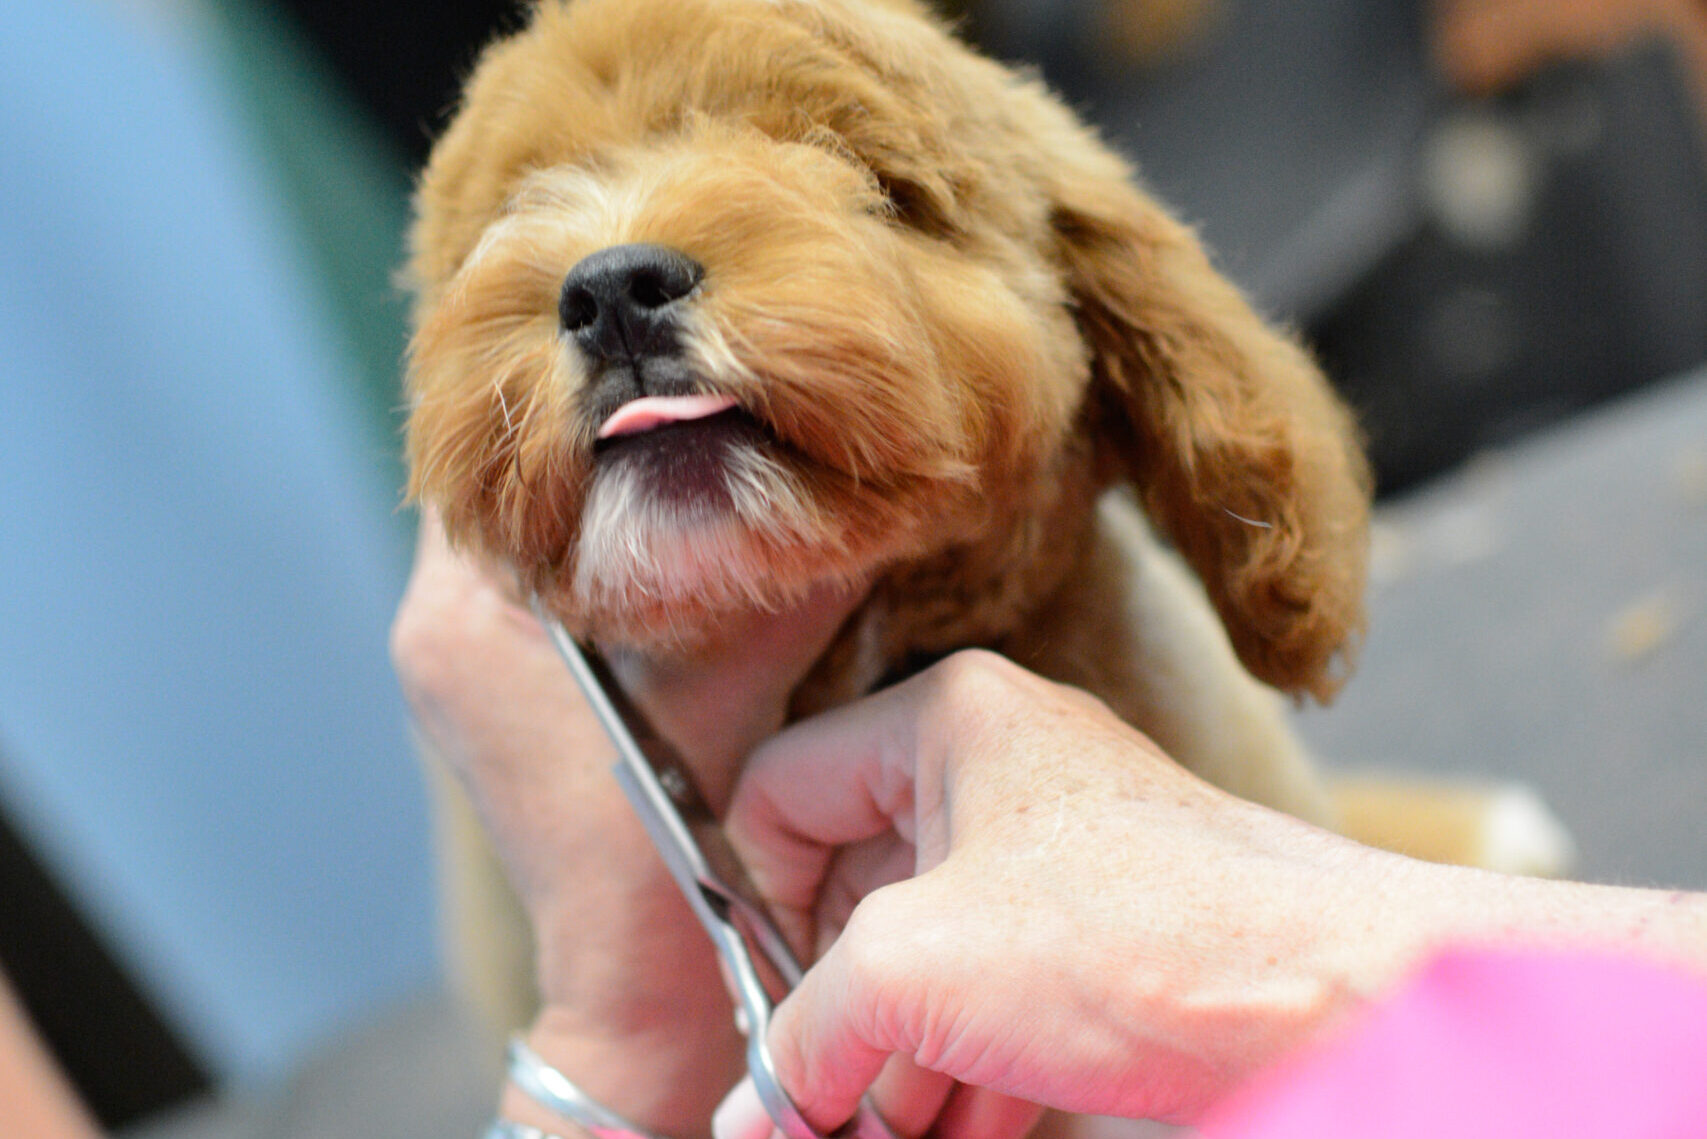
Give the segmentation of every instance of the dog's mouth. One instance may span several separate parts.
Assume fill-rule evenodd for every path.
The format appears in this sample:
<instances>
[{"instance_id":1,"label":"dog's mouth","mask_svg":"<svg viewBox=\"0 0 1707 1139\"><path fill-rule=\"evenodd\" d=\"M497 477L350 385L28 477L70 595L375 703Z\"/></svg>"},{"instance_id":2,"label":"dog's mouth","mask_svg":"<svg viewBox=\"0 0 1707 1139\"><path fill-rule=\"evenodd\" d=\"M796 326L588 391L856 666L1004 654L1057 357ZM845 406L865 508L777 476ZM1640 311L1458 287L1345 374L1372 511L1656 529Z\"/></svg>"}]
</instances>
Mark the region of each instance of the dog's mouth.
<instances>
[{"instance_id":1,"label":"dog's mouth","mask_svg":"<svg viewBox=\"0 0 1707 1139\"><path fill-rule=\"evenodd\" d=\"M726 475L733 454L740 449L763 449L774 441L770 432L732 398L715 394L661 397L643 397L624 404L609 416L599 428L594 453L599 464L606 468L631 467L653 492L686 503L709 505L727 501L729 494Z\"/></svg>"},{"instance_id":2,"label":"dog's mouth","mask_svg":"<svg viewBox=\"0 0 1707 1139\"><path fill-rule=\"evenodd\" d=\"M671 425L701 421L738 409L737 401L731 396L698 394L681 396L650 396L634 399L617 408L600 426L596 437L601 441L641 434Z\"/></svg>"}]
</instances>

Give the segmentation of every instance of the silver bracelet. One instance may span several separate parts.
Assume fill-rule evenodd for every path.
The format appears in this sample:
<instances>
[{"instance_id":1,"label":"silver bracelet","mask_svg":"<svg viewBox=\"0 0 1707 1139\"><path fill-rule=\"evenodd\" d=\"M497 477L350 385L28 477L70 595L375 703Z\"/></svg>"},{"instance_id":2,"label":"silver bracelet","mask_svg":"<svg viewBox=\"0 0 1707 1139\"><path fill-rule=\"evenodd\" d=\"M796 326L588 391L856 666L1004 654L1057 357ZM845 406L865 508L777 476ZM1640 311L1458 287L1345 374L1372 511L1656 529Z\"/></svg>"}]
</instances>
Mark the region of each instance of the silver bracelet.
<instances>
[{"instance_id":1,"label":"silver bracelet","mask_svg":"<svg viewBox=\"0 0 1707 1139\"><path fill-rule=\"evenodd\" d=\"M562 1137L545 1132L531 1126L500 1118L494 1119L483 1134L482 1139L562 1139Z\"/></svg>"},{"instance_id":2,"label":"silver bracelet","mask_svg":"<svg viewBox=\"0 0 1707 1139\"><path fill-rule=\"evenodd\" d=\"M513 1084L535 1102L561 1117L577 1124L600 1139L664 1139L658 1134L638 1125L588 1097L561 1072L547 1064L518 1036L512 1036L507 1053L508 1076ZM524 1131L519 1133L501 1133L488 1139L536 1139ZM555 1139L548 1135L539 1139Z\"/></svg>"}]
</instances>

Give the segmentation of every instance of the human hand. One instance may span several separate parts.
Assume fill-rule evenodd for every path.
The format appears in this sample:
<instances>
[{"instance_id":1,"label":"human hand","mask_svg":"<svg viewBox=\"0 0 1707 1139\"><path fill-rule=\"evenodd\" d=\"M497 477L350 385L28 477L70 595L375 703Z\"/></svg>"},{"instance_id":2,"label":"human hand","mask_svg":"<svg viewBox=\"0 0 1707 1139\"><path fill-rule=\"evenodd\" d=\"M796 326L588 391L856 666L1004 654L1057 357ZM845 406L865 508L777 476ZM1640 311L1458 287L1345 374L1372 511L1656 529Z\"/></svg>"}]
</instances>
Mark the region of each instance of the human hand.
<instances>
[{"instance_id":1,"label":"human hand","mask_svg":"<svg viewBox=\"0 0 1707 1139\"><path fill-rule=\"evenodd\" d=\"M785 930L798 945L825 948L799 988L778 1007L769 1038L782 1082L812 1123L827 1130L847 1119L865 1089L901 1134L1016 1136L1036 1119L1036 1104L1080 1112L1189 1121L1234 1083L1333 1020L1388 977L1364 965L1384 958L1378 897L1364 895L1390 858L1226 795L1188 774L1088 695L1038 679L996 656L960 654L905 684L791 729L759 748L736 790L727 828ZM719 1139L750 1139L769 1130L750 1093L728 1099L716 1120ZM890 1079L884 1067L899 1055L938 1075L936 1084Z\"/></svg>"},{"instance_id":2,"label":"human hand","mask_svg":"<svg viewBox=\"0 0 1707 1139\"><path fill-rule=\"evenodd\" d=\"M98 1139L97 1124L29 1019L27 1011L5 975L0 972L0 1134L45 1139Z\"/></svg>"},{"instance_id":3,"label":"human hand","mask_svg":"<svg viewBox=\"0 0 1707 1139\"><path fill-rule=\"evenodd\" d=\"M1437 59L1450 80L1463 91L1483 95L1510 88L1552 61L1604 58L1647 35L1699 33L1707 15L1698 0L1436 0L1434 7L1434 39Z\"/></svg>"},{"instance_id":4,"label":"human hand","mask_svg":"<svg viewBox=\"0 0 1707 1139\"><path fill-rule=\"evenodd\" d=\"M451 549L431 512L423 518L416 563L393 629L393 660L426 741L468 791L533 922L543 1009L528 1035L533 1048L596 1099L639 1122L676 1137L702 1134L716 1099L736 1080L742 1050L710 947L611 774L614 751L548 639L503 569ZM713 644L699 657L650 658L634 653L612 654L631 696L680 750L712 803L724 803L741 757L782 723L787 697L857 599L850 591L823 591L790 611L730 623L721 654ZM511 1118L549 1124L512 1093L504 1108Z\"/></svg>"},{"instance_id":5,"label":"human hand","mask_svg":"<svg viewBox=\"0 0 1707 1139\"><path fill-rule=\"evenodd\" d=\"M429 750L443 760L471 798L532 921L542 1008L528 1035L533 1048L600 1101L642 1123L674 1135L702 1133L710 1106L737 1074L738 1045L727 1000L697 925L609 772L615 754L543 631L502 570L451 549L432 515L423 518L416 563L393 629L394 663ZM503 1114L556 1131L563 1127L511 1093Z\"/></svg>"}]
</instances>

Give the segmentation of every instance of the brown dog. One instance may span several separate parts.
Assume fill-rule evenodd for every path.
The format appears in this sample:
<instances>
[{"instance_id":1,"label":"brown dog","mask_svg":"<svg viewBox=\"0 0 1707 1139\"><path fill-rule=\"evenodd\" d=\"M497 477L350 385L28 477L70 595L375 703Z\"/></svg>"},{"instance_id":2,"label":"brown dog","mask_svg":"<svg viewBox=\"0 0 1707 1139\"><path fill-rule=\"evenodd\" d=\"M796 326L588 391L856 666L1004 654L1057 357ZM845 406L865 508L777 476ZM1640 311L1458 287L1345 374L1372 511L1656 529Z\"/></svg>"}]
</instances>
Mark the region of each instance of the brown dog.
<instances>
[{"instance_id":1,"label":"brown dog","mask_svg":"<svg viewBox=\"0 0 1707 1139\"><path fill-rule=\"evenodd\" d=\"M907 0L546 0L523 31L487 51L421 182L410 267L419 305L409 367L411 491L439 512L453 541L503 559L573 632L609 652L700 653L744 614L785 611L825 584L858 590L862 599L790 698L792 716L852 699L922 660L981 645L1096 693L1190 768L1235 792L1319 821L1332 818L1327 798L1286 724L1278 691L1328 699L1343 680L1362 625L1369 481L1350 418L1304 350L1263 323L1212 266L1192 235L1135 185L1129 169L1035 81L974 55Z\"/></svg>"}]
</instances>

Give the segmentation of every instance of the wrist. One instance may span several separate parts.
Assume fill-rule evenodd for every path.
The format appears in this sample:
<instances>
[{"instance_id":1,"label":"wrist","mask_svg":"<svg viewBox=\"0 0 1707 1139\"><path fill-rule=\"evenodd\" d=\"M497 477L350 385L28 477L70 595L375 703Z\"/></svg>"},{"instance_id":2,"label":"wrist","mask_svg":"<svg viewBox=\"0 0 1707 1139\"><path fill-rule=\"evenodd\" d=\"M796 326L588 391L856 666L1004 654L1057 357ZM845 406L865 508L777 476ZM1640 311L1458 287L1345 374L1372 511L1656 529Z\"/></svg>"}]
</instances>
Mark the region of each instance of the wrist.
<instances>
[{"instance_id":1,"label":"wrist","mask_svg":"<svg viewBox=\"0 0 1707 1139\"><path fill-rule=\"evenodd\" d=\"M733 1016L712 945L655 850L648 847L580 863L583 886L570 895L558 889L550 900L531 906L542 1013L539 1025L556 1036L602 1040L668 1039L673 1033L695 1043L733 1033Z\"/></svg>"},{"instance_id":2,"label":"wrist","mask_svg":"<svg viewBox=\"0 0 1707 1139\"><path fill-rule=\"evenodd\" d=\"M591 1099L649 1130L673 1139L689 1139L707 1132L712 1108L738 1077L744 1048L711 946L654 850L614 851L617 865L584 864L584 889L535 912L537 979L543 1007L524 1039L543 1061L564 1074ZM542 1127L550 1120L509 1087L504 1098L505 1117Z\"/></svg>"},{"instance_id":3,"label":"wrist","mask_svg":"<svg viewBox=\"0 0 1707 1139\"><path fill-rule=\"evenodd\" d=\"M741 1049L722 1042L688 1038L681 1030L642 1034L586 1031L575 1016L565 1017L549 1008L522 1039L543 1063L563 1074L587 1100L649 1132L672 1139L697 1139L709 1135L712 1110L741 1074ZM591 1139L592 1133L584 1125L551 1110L513 1080L507 1078L500 1101L499 1116L568 1139Z\"/></svg>"},{"instance_id":4,"label":"wrist","mask_svg":"<svg viewBox=\"0 0 1707 1139\"><path fill-rule=\"evenodd\" d=\"M1707 945L1707 896L1685 892L1643 889L1513 876L1474 868L1415 863L1406 870L1415 883L1410 892L1410 904L1392 979L1397 981L1440 952L1454 948L1472 948L1607 953L1704 972L1702 946Z\"/></svg>"}]
</instances>

